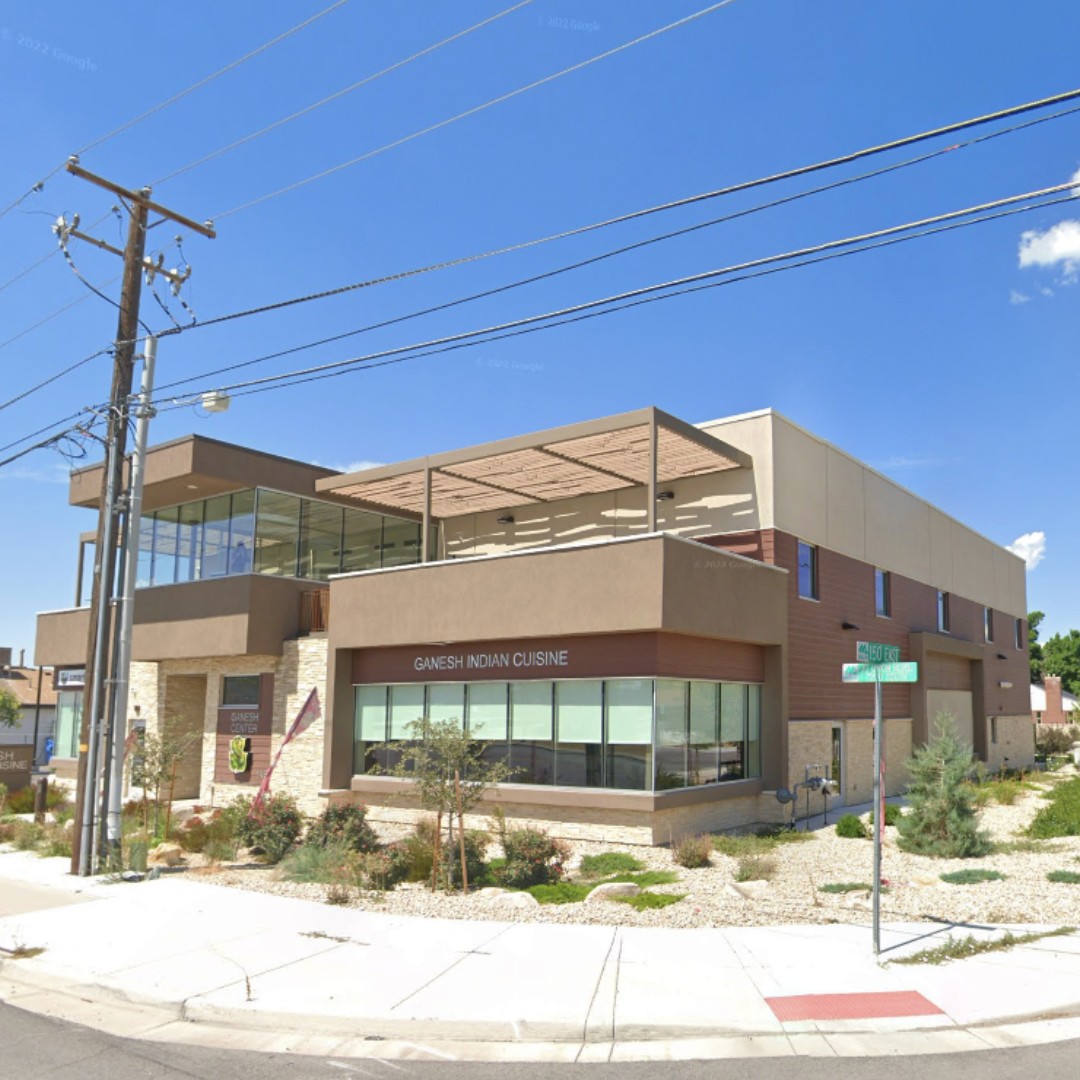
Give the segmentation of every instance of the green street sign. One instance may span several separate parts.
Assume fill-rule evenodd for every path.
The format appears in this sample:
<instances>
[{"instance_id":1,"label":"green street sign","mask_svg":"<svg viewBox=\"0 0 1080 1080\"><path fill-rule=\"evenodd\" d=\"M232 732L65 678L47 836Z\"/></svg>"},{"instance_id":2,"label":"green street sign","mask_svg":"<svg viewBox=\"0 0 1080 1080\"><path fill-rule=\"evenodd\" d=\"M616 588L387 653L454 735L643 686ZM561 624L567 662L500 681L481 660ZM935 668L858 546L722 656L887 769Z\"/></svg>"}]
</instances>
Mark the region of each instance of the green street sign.
<instances>
[{"instance_id":1,"label":"green street sign","mask_svg":"<svg viewBox=\"0 0 1080 1080\"><path fill-rule=\"evenodd\" d=\"M874 642L857 641L856 660L861 663L894 663L900 661L900 646Z\"/></svg>"},{"instance_id":2,"label":"green street sign","mask_svg":"<svg viewBox=\"0 0 1080 1080\"><path fill-rule=\"evenodd\" d=\"M918 681L918 662L889 662L887 663L866 663L844 664L842 668L842 678L845 683L913 683Z\"/></svg>"}]
</instances>

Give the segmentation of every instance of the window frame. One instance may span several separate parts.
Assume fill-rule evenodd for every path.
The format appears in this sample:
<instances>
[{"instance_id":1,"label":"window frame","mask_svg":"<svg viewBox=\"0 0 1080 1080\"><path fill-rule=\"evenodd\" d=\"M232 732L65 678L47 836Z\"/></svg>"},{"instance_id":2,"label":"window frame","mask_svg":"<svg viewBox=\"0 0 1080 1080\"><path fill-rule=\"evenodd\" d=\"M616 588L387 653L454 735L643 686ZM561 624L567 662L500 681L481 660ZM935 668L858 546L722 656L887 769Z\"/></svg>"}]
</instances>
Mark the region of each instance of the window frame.
<instances>
[{"instance_id":1,"label":"window frame","mask_svg":"<svg viewBox=\"0 0 1080 1080\"><path fill-rule=\"evenodd\" d=\"M796 564L796 584L797 594L800 599L815 601L820 601L820 586L819 569L818 546L800 539L797 543ZM809 586L811 592L807 594L803 592L802 557L804 548L810 555L809 574L810 579Z\"/></svg>"},{"instance_id":2,"label":"window frame","mask_svg":"<svg viewBox=\"0 0 1080 1080\"><path fill-rule=\"evenodd\" d=\"M875 567L874 590L876 617L892 619L891 589L891 573L884 569ZM879 604L879 581L881 585L881 601Z\"/></svg>"}]
</instances>

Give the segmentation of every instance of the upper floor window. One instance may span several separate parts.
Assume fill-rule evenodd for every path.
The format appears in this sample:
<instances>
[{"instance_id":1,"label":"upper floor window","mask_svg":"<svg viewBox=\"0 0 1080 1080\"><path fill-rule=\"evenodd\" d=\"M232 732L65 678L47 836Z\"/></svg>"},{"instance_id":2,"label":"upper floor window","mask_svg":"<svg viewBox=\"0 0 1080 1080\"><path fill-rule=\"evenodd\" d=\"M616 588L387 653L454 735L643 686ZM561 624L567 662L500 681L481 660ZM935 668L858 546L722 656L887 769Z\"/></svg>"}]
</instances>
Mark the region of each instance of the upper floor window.
<instances>
[{"instance_id":1,"label":"upper floor window","mask_svg":"<svg viewBox=\"0 0 1080 1080\"><path fill-rule=\"evenodd\" d=\"M984 640L987 644L994 640L993 610L989 607L984 607Z\"/></svg>"},{"instance_id":2,"label":"upper floor window","mask_svg":"<svg viewBox=\"0 0 1080 1080\"><path fill-rule=\"evenodd\" d=\"M941 632L948 632L950 628L950 598L949 593L937 590L937 629Z\"/></svg>"},{"instance_id":3,"label":"upper floor window","mask_svg":"<svg viewBox=\"0 0 1080 1080\"><path fill-rule=\"evenodd\" d=\"M817 547L799 540L798 547L798 597L818 600L818 582Z\"/></svg>"},{"instance_id":4,"label":"upper floor window","mask_svg":"<svg viewBox=\"0 0 1080 1080\"><path fill-rule=\"evenodd\" d=\"M877 617L891 617L891 576L889 572L879 569L875 569L875 605Z\"/></svg>"},{"instance_id":5,"label":"upper floor window","mask_svg":"<svg viewBox=\"0 0 1080 1080\"><path fill-rule=\"evenodd\" d=\"M1015 639L1015 647L1018 649L1023 649L1025 644L1024 635L1024 626L1023 619L1017 618L1015 621L1015 627L1014 631Z\"/></svg>"}]
</instances>

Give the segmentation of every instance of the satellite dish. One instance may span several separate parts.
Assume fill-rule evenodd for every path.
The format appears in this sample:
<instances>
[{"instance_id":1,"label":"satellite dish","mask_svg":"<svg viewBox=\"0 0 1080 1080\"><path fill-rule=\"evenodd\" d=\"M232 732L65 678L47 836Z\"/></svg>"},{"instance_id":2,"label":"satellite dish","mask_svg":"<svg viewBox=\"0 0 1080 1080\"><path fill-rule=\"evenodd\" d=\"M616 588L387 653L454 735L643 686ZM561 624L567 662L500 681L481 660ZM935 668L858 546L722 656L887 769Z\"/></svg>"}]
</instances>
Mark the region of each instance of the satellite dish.
<instances>
[{"instance_id":1,"label":"satellite dish","mask_svg":"<svg viewBox=\"0 0 1080 1080\"><path fill-rule=\"evenodd\" d=\"M784 787L777 790L775 793L777 800L780 804L785 805L793 801L794 797L793 793L788 788Z\"/></svg>"}]
</instances>

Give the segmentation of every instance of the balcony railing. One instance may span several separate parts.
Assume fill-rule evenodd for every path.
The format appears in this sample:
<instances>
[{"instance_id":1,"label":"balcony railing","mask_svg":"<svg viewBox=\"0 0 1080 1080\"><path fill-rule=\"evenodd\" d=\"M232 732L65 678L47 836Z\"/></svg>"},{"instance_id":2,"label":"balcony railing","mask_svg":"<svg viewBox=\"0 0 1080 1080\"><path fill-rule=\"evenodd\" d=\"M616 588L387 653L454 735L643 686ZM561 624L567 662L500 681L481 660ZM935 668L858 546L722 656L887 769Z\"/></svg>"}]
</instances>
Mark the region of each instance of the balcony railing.
<instances>
[{"instance_id":1,"label":"balcony railing","mask_svg":"<svg viewBox=\"0 0 1080 1080\"><path fill-rule=\"evenodd\" d=\"M330 607L330 592L328 588L322 588L303 592L300 597L300 634L307 634L315 632L324 632L328 630Z\"/></svg>"}]
</instances>

